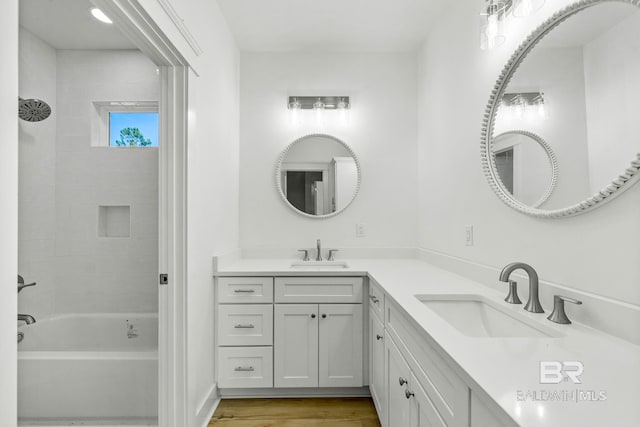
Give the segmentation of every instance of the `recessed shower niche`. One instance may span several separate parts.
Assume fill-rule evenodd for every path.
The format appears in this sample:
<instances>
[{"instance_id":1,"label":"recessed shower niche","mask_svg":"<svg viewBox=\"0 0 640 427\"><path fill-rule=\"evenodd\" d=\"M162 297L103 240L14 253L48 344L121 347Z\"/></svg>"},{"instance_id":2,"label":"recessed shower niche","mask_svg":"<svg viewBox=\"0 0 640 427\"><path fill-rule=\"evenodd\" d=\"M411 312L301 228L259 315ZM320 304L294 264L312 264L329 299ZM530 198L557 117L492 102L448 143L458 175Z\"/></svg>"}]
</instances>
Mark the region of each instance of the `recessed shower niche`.
<instances>
[{"instance_id":1,"label":"recessed shower niche","mask_svg":"<svg viewBox=\"0 0 640 427\"><path fill-rule=\"evenodd\" d=\"M98 236L106 238L126 238L130 237L131 211L130 206L124 205L122 206L99 206L98 211Z\"/></svg>"}]
</instances>

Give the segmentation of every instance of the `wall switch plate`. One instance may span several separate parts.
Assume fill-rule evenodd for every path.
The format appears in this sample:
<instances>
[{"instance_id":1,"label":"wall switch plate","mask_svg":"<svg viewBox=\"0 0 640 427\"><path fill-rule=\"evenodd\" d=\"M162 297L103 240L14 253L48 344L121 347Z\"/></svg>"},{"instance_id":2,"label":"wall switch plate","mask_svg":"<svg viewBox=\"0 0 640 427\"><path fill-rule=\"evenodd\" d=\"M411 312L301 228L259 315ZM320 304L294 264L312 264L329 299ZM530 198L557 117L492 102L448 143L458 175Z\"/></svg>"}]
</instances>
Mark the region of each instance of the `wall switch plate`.
<instances>
[{"instance_id":1,"label":"wall switch plate","mask_svg":"<svg viewBox=\"0 0 640 427\"><path fill-rule=\"evenodd\" d=\"M473 225L466 225L465 228L465 240L466 246L472 246L474 245L473 232Z\"/></svg>"},{"instance_id":2,"label":"wall switch plate","mask_svg":"<svg viewBox=\"0 0 640 427\"><path fill-rule=\"evenodd\" d=\"M356 224L356 237L365 237L365 225L361 223L357 223L359 224Z\"/></svg>"}]
</instances>

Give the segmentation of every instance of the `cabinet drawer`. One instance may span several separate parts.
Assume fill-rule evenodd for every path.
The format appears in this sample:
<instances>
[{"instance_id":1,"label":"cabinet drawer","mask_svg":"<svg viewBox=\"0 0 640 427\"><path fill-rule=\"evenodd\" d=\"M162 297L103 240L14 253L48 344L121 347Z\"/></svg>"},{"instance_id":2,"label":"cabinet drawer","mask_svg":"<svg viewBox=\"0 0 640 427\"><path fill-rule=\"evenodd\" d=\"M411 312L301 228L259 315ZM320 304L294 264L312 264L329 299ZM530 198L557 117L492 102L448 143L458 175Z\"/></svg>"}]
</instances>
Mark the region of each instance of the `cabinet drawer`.
<instances>
[{"instance_id":1,"label":"cabinet drawer","mask_svg":"<svg viewBox=\"0 0 640 427\"><path fill-rule=\"evenodd\" d=\"M385 300L384 292L380 286L371 278L369 281L369 304L371 308L371 311L377 315L381 321L384 319L384 298Z\"/></svg>"},{"instance_id":2,"label":"cabinet drawer","mask_svg":"<svg viewBox=\"0 0 640 427\"><path fill-rule=\"evenodd\" d=\"M452 426L467 426L469 413L469 389L442 357L437 352L417 329L410 322L396 305L387 299L386 304L386 329L397 340L398 346L404 354L414 373L447 425Z\"/></svg>"},{"instance_id":3,"label":"cabinet drawer","mask_svg":"<svg viewBox=\"0 0 640 427\"><path fill-rule=\"evenodd\" d=\"M268 303L273 302L273 277L218 277L217 295L219 303Z\"/></svg>"},{"instance_id":4,"label":"cabinet drawer","mask_svg":"<svg viewBox=\"0 0 640 427\"><path fill-rule=\"evenodd\" d=\"M218 350L219 365L218 380L218 386L221 388L248 388L273 387L273 358L272 347L220 347Z\"/></svg>"},{"instance_id":5,"label":"cabinet drawer","mask_svg":"<svg viewBox=\"0 0 640 427\"><path fill-rule=\"evenodd\" d=\"M362 303L363 299L363 281L362 277L279 277L275 279L275 298L276 302L287 303Z\"/></svg>"},{"instance_id":6,"label":"cabinet drawer","mask_svg":"<svg viewBox=\"0 0 640 427\"><path fill-rule=\"evenodd\" d=\"M273 335L273 304L265 305L218 305L218 344L221 346L234 346L245 345L268 346L272 345Z\"/></svg>"}]
</instances>

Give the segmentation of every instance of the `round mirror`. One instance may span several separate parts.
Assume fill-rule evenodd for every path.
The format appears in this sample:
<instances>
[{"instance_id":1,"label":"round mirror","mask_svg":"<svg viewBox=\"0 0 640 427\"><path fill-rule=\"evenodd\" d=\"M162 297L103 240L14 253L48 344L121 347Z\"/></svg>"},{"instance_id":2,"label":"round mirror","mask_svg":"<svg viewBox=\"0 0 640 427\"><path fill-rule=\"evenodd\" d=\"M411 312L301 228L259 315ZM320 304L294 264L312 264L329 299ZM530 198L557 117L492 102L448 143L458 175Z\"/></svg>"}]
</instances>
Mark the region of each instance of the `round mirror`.
<instances>
[{"instance_id":1,"label":"round mirror","mask_svg":"<svg viewBox=\"0 0 640 427\"><path fill-rule=\"evenodd\" d=\"M483 168L492 188L505 203L521 212L540 217L562 217L583 212L601 205L638 181L640 166L640 120L638 120L640 93L640 7L623 0L584 0L559 11L532 33L512 56L502 72L490 99L483 125L482 142ZM536 140L537 144L527 144L521 139L526 136ZM518 147L511 156L510 146Z\"/></svg>"},{"instance_id":2,"label":"round mirror","mask_svg":"<svg viewBox=\"0 0 640 427\"><path fill-rule=\"evenodd\" d=\"M528 206L538 207L547 201L552 194L557 181L558 171L557 162L552 149L542 138L530 132L517 130L505 132L494 137L493 144L493 151L495 158L496 169L502 185L516 200Z\"/></svg>"},{"instance_id":3,"label":"round mirror","mask_svg":"<svg viewBox=\"0 0 640 427\"><path fill-rule=\"evenodd\" d=\"M354 153L347 144L332 136L321 134L311 134L298 139L288 146L281 155L276 168L276 178L278 191L287 205L302 215L315 218L326 218L337 214L346 208L354 199L359 189L360 183L360 168L359 163Z\"/></svg>"}]
</instances>

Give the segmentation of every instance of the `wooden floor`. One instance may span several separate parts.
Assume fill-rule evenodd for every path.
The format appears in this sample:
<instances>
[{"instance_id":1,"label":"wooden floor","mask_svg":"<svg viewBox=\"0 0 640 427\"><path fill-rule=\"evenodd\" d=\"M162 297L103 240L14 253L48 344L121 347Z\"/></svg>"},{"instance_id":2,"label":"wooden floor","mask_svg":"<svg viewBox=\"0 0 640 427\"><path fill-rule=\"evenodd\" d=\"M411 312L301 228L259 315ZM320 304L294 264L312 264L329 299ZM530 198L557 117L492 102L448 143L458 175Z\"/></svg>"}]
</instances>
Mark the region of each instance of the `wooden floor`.
<instances>
[{"instance_id":1,"label":"wooden floor","mask_svg":"<svg viewBox=\"0 0 640 427\"><path fill-rule=\"evenodd\" d=\"M209 426L224 427L270 427L274 426L295 427L374 427L380 426L373 403L370 398L315 398L303 399L295 398L291 399L223 399L211 419Z\"/></svg>"}]
</instances>

